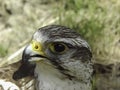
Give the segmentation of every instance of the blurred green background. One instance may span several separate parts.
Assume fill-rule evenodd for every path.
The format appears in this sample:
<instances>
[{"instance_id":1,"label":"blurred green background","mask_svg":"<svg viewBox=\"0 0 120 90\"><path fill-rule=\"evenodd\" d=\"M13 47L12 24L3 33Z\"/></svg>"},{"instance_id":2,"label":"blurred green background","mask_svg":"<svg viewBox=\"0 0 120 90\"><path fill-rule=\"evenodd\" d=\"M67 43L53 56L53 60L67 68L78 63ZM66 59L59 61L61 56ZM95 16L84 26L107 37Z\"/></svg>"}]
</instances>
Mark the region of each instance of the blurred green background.
<instances>
[{"instance_id":1,"label":"blurred green background","mask_svg":"<svg viewBox=\"0 0 120 90\"><path fill-rule=\"evenodd\" d=\"M7 64L15 62L19 60L21 56L21 48L25 46L31 39L33 33L39 28L46 25L54 24L58 24L67 26L77 31L83 37L88 41L92 49L93 55L93 61L96 63L104 65L112 65L112 67L111 74L107 75L111 78L107 78L106 82L102 84L106 84L107 84L106 88L104 89L105 86L103 85L103 89L101 84L98 84L99 89L98 90L120 90L120 79L117 78L117 76L120 76L120 63L119 65L120 59L120 0L30 0L0 0L0 62L1 62L0 66L7 65ZM102 78L103 79L104 75Z\"/></svg>"}]
</instances>

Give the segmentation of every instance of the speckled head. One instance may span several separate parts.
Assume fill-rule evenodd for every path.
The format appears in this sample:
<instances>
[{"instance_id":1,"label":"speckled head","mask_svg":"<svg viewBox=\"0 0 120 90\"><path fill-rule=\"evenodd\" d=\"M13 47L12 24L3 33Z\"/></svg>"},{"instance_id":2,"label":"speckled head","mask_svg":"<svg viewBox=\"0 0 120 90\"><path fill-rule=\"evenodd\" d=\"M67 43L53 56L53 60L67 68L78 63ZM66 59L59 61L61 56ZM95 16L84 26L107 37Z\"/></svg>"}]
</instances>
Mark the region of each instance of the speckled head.
<instances>
[{"instance_id":1,"label":"speckled head","mask_svg":"<svg viewBox=\"0 0 120 90\"><path fill-rule=\"evenodd\" d=\"M89 90L91 89L86 89L81 86L84 86L83 83L89 85L86 87L90 88L90 82L92 77L93 69L91 60L92 56L90 48L87 42L77 33L69 28L63 26L57 25L50 25L41 28L33 34L32 43L27 47L25 52L29 52L27 53L31 57L29 60L30 62L34 62L36 63L36 67L35 72L37 74L38 78L38 81L40 78L43 83L48 83L48 86L49 88L52 83L56 85L55 83L56 79L59 83L57 83L58 85L63 82L61 81L63 80L65 85L67 86L67 84L65 84L69 81L71 82L73 81L79 84L81 83L81 85L77 85L84 89L77 88L75 89L62 89L64 88L54 90ZM62 86L60 87L66 87L62 84L61 84ZM48 89L44 89L42 90L46 90ZM49 90L53 90L55 89L51 89ZM41 85L40 83L39 87ZM37 89L40 90L42 89ZM48 77L50 78L47 78ZM64 81L65 80L67 81Z\"/></svg>"}]
</instances>

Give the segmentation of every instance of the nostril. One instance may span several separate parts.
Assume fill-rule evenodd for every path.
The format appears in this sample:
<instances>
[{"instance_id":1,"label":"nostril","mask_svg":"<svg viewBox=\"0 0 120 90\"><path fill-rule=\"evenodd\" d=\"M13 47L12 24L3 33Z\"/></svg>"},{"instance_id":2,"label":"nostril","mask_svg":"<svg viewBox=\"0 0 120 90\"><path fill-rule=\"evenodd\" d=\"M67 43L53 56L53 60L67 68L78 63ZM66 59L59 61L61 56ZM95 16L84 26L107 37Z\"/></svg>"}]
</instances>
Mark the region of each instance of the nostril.
<instances>
[{"instance_id":1,"label":"nostril","mask_svg":"<svg viewBox=\"0 0 120 90\"><path fill-rule=\"evenodd\" d=\"M38 45L35 45L35 49L38 49L39 48Z\"/></svg>"}]
</instances>

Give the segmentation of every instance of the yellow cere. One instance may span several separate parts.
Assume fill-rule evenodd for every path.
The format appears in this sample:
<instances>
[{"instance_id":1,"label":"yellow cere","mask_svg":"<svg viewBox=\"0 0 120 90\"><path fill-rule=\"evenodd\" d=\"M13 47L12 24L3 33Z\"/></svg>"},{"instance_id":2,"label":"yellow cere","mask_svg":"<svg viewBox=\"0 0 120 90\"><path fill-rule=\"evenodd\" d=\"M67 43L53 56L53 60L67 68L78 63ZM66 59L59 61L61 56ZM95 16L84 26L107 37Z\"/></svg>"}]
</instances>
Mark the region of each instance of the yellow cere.
<instances>
[{"instance_id":1,"label":"yellow cere","mask_svg":"<svg viewBox=\"0 0 120 90\"><path fill-rule=\"evenodd\" d=\"M32 48L32 50L37 52L41 55L45 55L42 49L42 44L41 43L34 40L31 42Z\"/></svg>"}]
</instances>

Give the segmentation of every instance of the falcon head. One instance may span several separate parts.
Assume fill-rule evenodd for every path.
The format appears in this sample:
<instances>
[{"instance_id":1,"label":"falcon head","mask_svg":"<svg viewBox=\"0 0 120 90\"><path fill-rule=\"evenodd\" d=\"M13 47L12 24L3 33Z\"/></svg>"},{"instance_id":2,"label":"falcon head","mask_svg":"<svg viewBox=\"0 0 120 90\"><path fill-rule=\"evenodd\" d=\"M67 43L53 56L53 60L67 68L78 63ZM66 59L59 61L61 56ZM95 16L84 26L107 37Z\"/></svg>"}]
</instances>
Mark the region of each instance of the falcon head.
<instances>
[{"instance_id":1,"label":"falcon head","mask_svg":"<svg viewBox=\"0 0 120 90\"><path fill-rule=\"evenodd\" d=\"M22 60L26 61L31 62L36 64L36 67L35 72L39 78L39 75L44 77L46 75L53 76L60 78L76 79L81 81L86 82L91 79L93 71L92 64L91 60L92 56L90 48L87 42L83 39L81 37L79 34L69 28L63 26L55 25L51 25L40 28L38 31L35 32L29 45L25 48L24 53L24 59Z\"/></svg>"}]
</instances>

